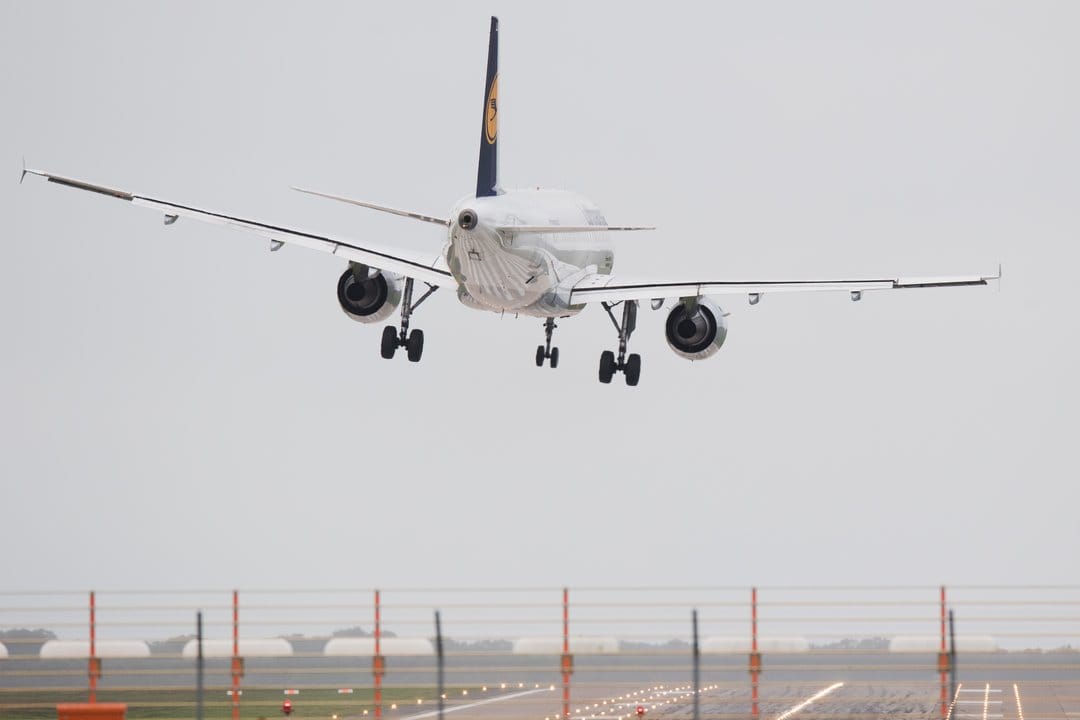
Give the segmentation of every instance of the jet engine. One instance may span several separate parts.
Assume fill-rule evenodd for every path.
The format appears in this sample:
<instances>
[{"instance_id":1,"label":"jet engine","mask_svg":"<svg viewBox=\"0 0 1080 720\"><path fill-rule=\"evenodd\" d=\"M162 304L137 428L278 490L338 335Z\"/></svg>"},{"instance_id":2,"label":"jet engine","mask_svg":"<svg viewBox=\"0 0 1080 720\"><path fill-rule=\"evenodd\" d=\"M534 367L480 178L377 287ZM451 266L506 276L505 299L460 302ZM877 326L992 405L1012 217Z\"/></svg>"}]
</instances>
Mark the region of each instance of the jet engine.
<instances>
[{"instance_id":1,"label":"jet engine","mask_svg":"<svg viewBox=\"0 0 1080 720\"><path fill-rule=\"evenodd\" d=\"M673 351L681 357L693 360L703 359L711 356L718 351L726 339L727 325L723 311L708 298L685 298L670 311L665 324L665 334L667 342Z\"/></svg>"},{"instance_id":2,"label":"jet engine","mask_svg":"<svg viewBox=\"0 0 1080 720\"><path fill-rule=\"evenodd\" d=\"M401 302L402 292L401 278L395 275L369 269L365 266L352 263L339 280L337 288L338 300L344 312L352 319L365 324L379 322L390 316Z\"/></svg>"}]
</instances>

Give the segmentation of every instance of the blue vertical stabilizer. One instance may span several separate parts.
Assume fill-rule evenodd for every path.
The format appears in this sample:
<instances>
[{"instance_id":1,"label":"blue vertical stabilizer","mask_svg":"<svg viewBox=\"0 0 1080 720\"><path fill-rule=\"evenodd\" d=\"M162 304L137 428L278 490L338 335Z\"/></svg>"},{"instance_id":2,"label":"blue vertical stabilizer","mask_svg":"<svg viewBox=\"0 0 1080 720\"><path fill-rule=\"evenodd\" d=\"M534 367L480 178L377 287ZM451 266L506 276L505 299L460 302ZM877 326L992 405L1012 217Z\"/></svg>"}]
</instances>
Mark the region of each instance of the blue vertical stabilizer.
<instances>
[{"instance_id":1,"label":"blue vertical stabilizer","mask_svg":"<svg viewBox=\"0 0 1080 720\"><path fill-rule=\"evenodd\" d=\"M491 21L480 145L477 179L476 197L492 196L498 194L498 160L497 156L498 124L498 18L492 16Z\"/></svg>"}]
</instances>

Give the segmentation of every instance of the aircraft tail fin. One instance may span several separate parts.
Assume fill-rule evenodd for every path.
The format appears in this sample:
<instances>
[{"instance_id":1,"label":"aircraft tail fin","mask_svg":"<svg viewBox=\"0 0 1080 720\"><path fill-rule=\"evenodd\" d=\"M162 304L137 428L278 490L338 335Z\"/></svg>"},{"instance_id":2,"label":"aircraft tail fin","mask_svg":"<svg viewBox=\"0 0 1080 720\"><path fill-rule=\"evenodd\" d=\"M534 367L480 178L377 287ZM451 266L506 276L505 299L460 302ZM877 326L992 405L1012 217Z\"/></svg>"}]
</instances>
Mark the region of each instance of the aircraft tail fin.
<instances>
[{"instance_id":1,"label":"aircraft tail fin","mask_svg":"<svg viewBox=\"0 0 1080 720\"><path fill-rule=\"evenodd\" d=\"M485 197L499 194L498 181L497 137L498 131L498 18L493 16L491 20L485 89L477 180L476 197Z\"/></svg>"}]
</instances>

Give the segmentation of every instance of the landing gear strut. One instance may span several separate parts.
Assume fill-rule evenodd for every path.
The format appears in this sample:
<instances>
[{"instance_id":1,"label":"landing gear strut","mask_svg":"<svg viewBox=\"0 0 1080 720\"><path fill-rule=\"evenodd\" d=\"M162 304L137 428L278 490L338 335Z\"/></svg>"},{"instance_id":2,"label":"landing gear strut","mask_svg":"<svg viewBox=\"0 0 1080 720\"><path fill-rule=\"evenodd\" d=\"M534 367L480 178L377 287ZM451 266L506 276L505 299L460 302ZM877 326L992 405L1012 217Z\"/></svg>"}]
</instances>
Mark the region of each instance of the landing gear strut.
<instances>
[{"instance_id":1,"label":"landing gear strut","mask_svg":"<svg viewBox=\"0 0 1080 720\"><path fill-rule=\"evenodd\" d=\"M615 373L619 371L624 373L627 385L636 386L639 380L641 368L641 357L637 354L626 355L628 340L636 327L637 301L631 300L622 301L623 308L621 325L616 319L611 309L618 304L601 303L616 329L619 337L619 348L617 358L614 352L608 350L601 354L598 377L601 382L606 384L610 383Z\"/></svg>"},{"instance_id":2,"label":"landing gear strut","mask_svg":"<svg viewBox=\"0 0 1080 720\"><path fill-rule=\"evenodd\" d=\"M549 317L545 321L545 334L546 340L545 345L537 346L536 357L536 366L542 367L546 358L549 362L552 369L557 368L559 357L559 348L551 346L553 331L557 326L554 321L554 318Z\"/></svg>"},{"instance_id":3,"label":"landing gear strut","mask_svg":"<svg viewBox=\"0 0 1080 720\"><path fill-rule=\"evenodd\" d=\"M383 331L381 345L381 356L386 359L392 359L398 347L405 347L409 362L417 362L421 359L424 343L424 332L419 329L409 330L410 319L411 315L421 303L435 291L437 287L426 283L429 289L414 303L413 298L414 279L406 278L402 298L400 328L396 329L392 326L386 326Z\"/></svg>"}]
</instances>

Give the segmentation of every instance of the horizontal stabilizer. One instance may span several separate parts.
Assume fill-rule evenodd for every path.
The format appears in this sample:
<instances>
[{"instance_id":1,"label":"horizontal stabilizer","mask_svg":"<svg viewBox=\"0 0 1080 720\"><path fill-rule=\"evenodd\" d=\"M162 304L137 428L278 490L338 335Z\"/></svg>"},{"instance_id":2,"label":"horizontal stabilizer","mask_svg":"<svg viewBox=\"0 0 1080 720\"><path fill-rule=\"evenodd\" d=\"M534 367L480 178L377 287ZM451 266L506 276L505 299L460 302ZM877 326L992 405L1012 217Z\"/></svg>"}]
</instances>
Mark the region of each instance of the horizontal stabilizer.
<instances>
[{"instance_id":1,"label":"horizontal stabilizer","mask_svg":"<svg viewBox=\"0 0 1080 720\"><path fill-rule=\"evenodd\" d=\"M450 226L449 220L423 214L398 209L330 194L293 186L292 189L303 193L334 200L379 211L441 225Z\"/></svg>"},{"instance_id":2,"label":"horizontal stabilizer","mask_svg":"<svg viewBox=\"0 0 1080 720\"><path fill-rule=\"evenodd\" d=\"M655 230L654 226L621 226L599 225L572 226L558 225L513 225L511 226L501 226L496 228L499 232L516 233L575 233L598 232Z\"/></svg>"}]
</instances>

